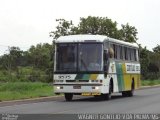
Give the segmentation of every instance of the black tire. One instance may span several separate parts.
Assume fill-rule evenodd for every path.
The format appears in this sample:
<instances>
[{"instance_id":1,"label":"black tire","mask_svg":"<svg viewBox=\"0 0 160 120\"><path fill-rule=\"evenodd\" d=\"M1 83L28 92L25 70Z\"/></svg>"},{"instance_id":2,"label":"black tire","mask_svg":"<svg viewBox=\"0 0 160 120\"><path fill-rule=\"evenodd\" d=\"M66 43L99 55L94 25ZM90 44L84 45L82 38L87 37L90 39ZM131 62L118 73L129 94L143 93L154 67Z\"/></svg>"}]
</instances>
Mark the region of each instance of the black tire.
<instances>
[{"instance_id":1,"label":"black tire","mask_svg":"<svg viewBox=\"0 0 160 120\"><path fill-rule=\"evenodd\" d=\"M99 95L94 95L94 98L99 98L101 96Z\"/></svg>"},{"instance_id":2,"label":"black tire","mask_svg":"<svg viewBox=\"0 0 160 120\"><path fill-rule=\"evenodd\" d=\"M134 94L134 90L130 90L132 91L128 91L128 97L132 97Z\"/></svg>"},{"instance_id":3,"label":"black tire","mask_svg":"<svg viewBox=\"0 0 160 120\"><path fill-rule=\"evenodd\" d=\"M107 95L106 93L106 100L110 100L112 95L110 94L112 93L108 93Z\"/></svg>"},{"instance_id":4,"label":"black tire","mask_svg":"<svg viewBox=\"0 0 160 120\"><path fill-rule=\"evenodd\" d=\"M64 94L65 96L66 101L71 101L73 97L73 94L71 93L66 93Z\"/></svg>"},{"instance_id":5,"label":"black tire","mask_svg":"<svg viewBox=\"0 0 160 120\"><path fill-rule=\"evenodd\" d=\"M128 97L132 97L134 94L134 83L133 81L132 86L131 88L133 88L129 91L127 91Z\"/></svg>"},{"instance_id":6,"label":"black tire","mask_svg":"<svg viewBox=\"0 0 160 120\"><path fill-rule=\"evenodd\" d=\"M122 94L123 97L127 97L127 91L123 91Z\"/></svg>"},{"instance_id":7,"label":"black tire","mask_svg":"<svg viewBox=\"0 0 160 120\"><path fill-rule=\"evenodd\" d=\"M123 91L122 94L123 97L132 97L134 94L134 82L132 82L131 89L130 91Z\"/></svg>"}]
</instances>

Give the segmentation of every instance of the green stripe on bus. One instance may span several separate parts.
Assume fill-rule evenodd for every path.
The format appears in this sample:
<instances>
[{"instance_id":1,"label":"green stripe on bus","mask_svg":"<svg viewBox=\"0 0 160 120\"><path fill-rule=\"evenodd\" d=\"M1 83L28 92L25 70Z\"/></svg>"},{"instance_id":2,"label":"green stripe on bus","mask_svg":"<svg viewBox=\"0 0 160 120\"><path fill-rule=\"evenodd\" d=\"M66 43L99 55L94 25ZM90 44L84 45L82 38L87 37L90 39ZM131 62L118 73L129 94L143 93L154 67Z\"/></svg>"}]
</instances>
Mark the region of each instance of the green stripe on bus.
<instances>
[{"instance_id":1,"label":"green stripe on bus","mask_svg":"<svg viewBox=\"0 0 160 120\"><path fill-rule=\"evenodd\" d=\"M80 80L79 79L81 80L83 78L83 74L77 74L76 78L74 79L78 80L76 79Z\"/></svg>"},{"instance_id":2,"label":"green stripe on bus","mask_svg":"<svg viewBox=\"0 0 160 120\"><path fill-rule=\"evenodd\" d=\"M77 74L75 78L75 80L96 80L98 76L98 74Z\"/></svg>"},{"instance_id":3,"label":"green stripe on bus","mask_svg":"<svg viewBox=\"0 0 160 120\"><path fill-rule=\"evenodd\" d=\"M123 75L122 68L122 64L116 63L116 68L117 74L117 78L119 91L123 91L124 89L124 84Z\"/></svg>"},{"instance_id":4,"label":"green stripe on bus","mask_svg":"<svg viewBox=\"0 0 160 120\"><path fill-rule=\"evenodd\" d=\"M76 78L74 79L78 80L76 79L81 80L89 80L89 79L91 75L92 74L77 74Z\"/></svg>"},{"instance_id":5,"label":"green stripe on bus","mask_svg":"<svg viewBox=\"0 0 160 120\"><path fill-rule=\"evenodd\" d=\"M82 79L85 80L89 80L90 76L90 74L84 74Z\"/></svg>"}]
</instances>

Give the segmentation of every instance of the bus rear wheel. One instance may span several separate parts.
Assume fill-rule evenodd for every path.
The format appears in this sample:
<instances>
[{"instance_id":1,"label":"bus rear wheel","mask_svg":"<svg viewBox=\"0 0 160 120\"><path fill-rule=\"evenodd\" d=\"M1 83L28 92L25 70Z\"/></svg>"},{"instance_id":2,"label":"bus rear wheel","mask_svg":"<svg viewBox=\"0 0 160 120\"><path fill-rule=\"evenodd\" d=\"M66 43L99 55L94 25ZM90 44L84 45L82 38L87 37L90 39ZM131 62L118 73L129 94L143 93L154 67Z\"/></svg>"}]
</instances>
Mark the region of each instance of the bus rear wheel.
<instances>
[{"instance_id":1,"label":"bus rear wheel","mask_svg":"<svg viewBox=\"0 0 160 120\"><path fill-rule=\"evenodd\" d=\"M122 92L122 96L127 97L132 97L134 94L134 82L132 82L131 89L130 91L124 91Z\"/></svg>"},{"instance_id":2,"label":"bus rear wheel","mask_svg":"<svg viewBox=\"0 0 160 120\"><path fill-rule=\"evenodd\" d=\"M73 94L71 93L66 93L64 94L65 96L66 101L71 101L73 97Z\"/></svg>"}]
</instances>

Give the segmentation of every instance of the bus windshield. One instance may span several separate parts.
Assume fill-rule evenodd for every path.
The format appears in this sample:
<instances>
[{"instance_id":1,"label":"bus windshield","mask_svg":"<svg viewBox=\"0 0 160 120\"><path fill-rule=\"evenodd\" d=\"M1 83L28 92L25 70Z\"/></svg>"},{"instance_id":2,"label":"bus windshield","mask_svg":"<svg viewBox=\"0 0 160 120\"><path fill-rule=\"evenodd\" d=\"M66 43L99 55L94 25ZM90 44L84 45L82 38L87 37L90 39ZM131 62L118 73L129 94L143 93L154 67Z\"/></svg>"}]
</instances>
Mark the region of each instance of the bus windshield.
<instances>
[{"instance_id":1,"label":"bus windshield","mask_svg":"<svg viewBox=\"0 0 160 120\"><path fill-rule=\"evenodd\" d=\"M79 71L102 71L103 66L102 65L102 44L100 44L92 43L86 44L82 43L84 44L79 44L79 67L78 65Z\"/></svg>"},{"instance_id":2,"label":"bus windshield","mask_svg":"<svg viewBox=\"0 0 160 120\"><path fill-rule=\"evenodd\" d=\"M104 70L103 69L103 65L102 47L103 47L102 43L80 43L76 44L70 43L60 43L58 44L57 45L56 64L56 71L59 72L83 72L88 71L86 72L92 71L96 72Z\"/></svg>"},{"instance_id":3,"label":"bus windshield","mask_svg":"<svg viewBox=\"0 0 160 120\"><path fill-rule=\"evenodd\" d=\"M56 71L76 71L77 69L77 45L75 44L65 44L61 43L63 44L57 44L57 54L56 59L57 57L56 61L57 65L56 63Z\"/></svg>"}]
</instances>

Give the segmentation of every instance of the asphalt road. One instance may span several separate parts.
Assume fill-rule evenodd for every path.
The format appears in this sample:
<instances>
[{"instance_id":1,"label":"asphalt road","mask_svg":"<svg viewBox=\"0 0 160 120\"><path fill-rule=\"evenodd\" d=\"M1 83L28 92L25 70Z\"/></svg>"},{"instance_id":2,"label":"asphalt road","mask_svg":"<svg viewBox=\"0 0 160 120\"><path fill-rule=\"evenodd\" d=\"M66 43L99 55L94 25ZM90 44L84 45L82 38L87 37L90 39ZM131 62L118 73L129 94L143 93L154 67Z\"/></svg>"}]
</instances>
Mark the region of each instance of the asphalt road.
<instances>
[{"instance_id":1,"label":"asphalt road","mask_svg":"<svg viewBox=\"0 0 160 120\"><path fill-rule=\"evenodd\" d=\"M75 97L73 101L69 102L65 102L64 98L58 99L51 101L42 102L32 103L19 104L19 105L6 106L0 107L0 113L4 113L23 114L49 114L59 114L78 113L160 113L160 87L155 87L157 88L151 88L143 89L135 91L135 93L134 97L122 97L121 94L117 94L113 95L112 99L109 101L97 99L93 97L81 97L79 98Z\"/></svg>"}]
</instances>

